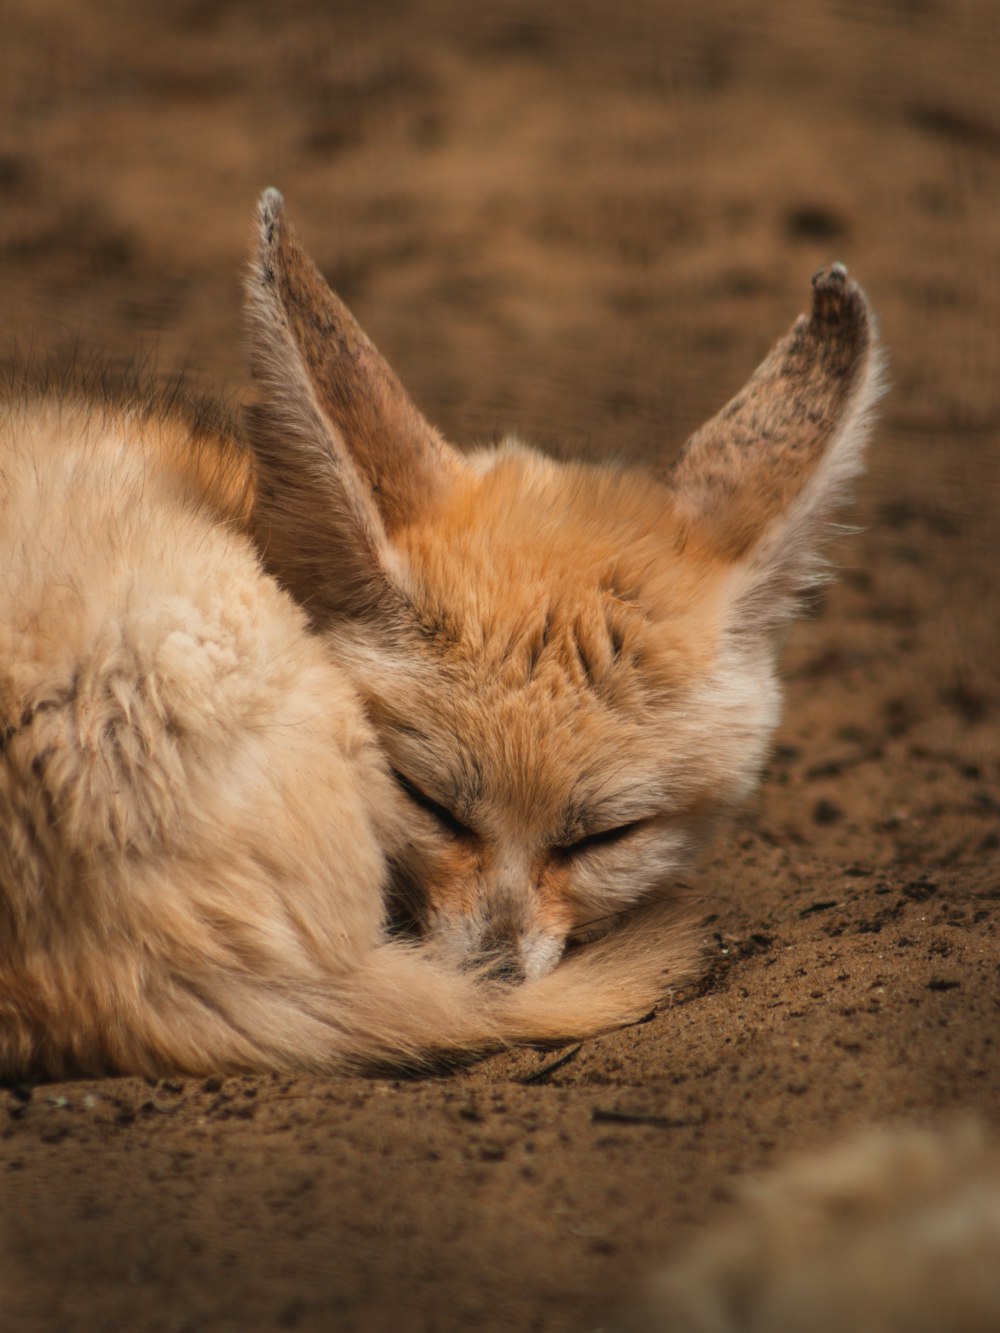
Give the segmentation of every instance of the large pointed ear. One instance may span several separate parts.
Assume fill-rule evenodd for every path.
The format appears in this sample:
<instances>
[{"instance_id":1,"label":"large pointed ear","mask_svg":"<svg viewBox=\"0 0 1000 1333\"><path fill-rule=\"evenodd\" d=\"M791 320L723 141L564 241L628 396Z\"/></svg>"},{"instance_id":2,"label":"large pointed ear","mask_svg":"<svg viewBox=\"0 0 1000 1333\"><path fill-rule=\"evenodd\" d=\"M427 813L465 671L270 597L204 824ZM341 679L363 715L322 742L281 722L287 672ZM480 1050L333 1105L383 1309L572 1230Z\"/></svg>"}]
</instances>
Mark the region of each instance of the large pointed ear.
<instances>
[{"instance_id":1,"label":"large pointed ear","mask_svg":"<svg viewBox=\"0 0 1000 1333\"><path fill-rule=\"evenodd\" d=\"M256 463L255 534L268 567L320 624L336 615L357 615L387 609L400 592L394 577L393 532L409 521L463 470L465 464L419 413L390 369L308 257L286 219L281 194L268 189L260 201L258 242L247 287L252 369L258 398L247 410L248 432Z\"/></svg>"},{"instance_id":2,"label":"large pointed ear","mask_svg":"<svg viewBox=\"0 0 1000 1333\"><path fill-rule=\"evenodd\" d=\"M812 314L800 317L736 397L690 439L665 479L672 489L681 542L707 550L713 558L732 566L736 628L765 628L785 618L798 592L814 577L819 567L818 554L846 485L859 472L872 406L879 396L880 380L873 325L864 295L840 264L813 276Z\"/></svg>"}]
</instances>

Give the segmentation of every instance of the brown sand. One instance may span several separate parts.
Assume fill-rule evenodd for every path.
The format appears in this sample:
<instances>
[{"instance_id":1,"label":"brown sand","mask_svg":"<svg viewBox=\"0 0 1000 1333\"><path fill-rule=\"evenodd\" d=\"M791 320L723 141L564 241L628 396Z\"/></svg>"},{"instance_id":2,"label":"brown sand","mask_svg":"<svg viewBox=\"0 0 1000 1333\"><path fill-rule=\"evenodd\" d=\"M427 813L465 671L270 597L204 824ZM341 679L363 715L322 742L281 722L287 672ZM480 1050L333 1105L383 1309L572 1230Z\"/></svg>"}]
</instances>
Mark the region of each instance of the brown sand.
<instances>
[{"instance_id":1,"label":"brown sand","mask_svg":"<svg viewBox=\"0 0 1000 1333\"><path fill-rule=\"evenodd\" d=\"M789 641L787 716L761 797L697 876L712 904L710 981L647 1024L588 1044L546 1076L552 1057L523 1052L438 1081L266 1078L150 1083L127 1079L0 1091L0 1322L7 1330L599 1329L635 1277L726 1210L735 1178L873 1118L928 1120L961 1107L1000 1121L997 1047L1000 748L997 522L1000 497L1000 27L992 0L775 0L463 4L461 0L350 4L10 0L0 8L0 287L4 327L24 350L61 359L79 342L118 360L139 352L239 396L243 383L238 281L258 189L280 185L312 250L434 420L464 444L513 429L558 451L650 457L672 449L733 391L806 301L811 271L841 257L870 291L890 354L892 385L855 515L864 530L842 546L843 576Z\"/></svg>"}]
</instances>

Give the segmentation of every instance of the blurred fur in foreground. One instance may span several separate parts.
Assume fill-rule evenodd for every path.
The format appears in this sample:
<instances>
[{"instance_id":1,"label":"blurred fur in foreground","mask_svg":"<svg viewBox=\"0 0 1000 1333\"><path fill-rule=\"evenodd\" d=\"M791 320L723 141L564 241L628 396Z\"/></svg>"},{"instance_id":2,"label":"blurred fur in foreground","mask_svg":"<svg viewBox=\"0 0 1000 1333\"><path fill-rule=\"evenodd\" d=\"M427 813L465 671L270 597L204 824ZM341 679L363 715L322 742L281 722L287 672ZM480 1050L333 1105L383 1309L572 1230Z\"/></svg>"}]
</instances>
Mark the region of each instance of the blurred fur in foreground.
<instances>
[{"instance_id":1,"label":"blurred fur in foreground","mask_svg":"<svg viewBox=\"0 0 1000 1333\"><path fill-rule=\"evenodd\" d=\"M890 1333L993 1333L1000 1325L1000 1153L973 1124L961 1123L941 1132L907 1126L879 1126L830 1149L796 1159L744 1188L736 1216L716 1223L691 1248L651 1281L643 1300L622 1327L628 1333Z\"/></svg>"}]
</instances>

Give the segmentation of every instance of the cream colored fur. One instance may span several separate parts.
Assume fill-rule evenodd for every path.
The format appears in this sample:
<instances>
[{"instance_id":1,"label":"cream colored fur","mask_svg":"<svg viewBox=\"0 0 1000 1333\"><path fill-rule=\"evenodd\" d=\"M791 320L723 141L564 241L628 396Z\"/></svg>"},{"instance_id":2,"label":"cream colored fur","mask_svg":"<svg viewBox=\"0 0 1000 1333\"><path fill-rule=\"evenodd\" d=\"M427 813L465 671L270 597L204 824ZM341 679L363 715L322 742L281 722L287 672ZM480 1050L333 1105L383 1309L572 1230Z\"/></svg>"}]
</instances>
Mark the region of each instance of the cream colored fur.
<instances>
[{"instance_id":1,"label":"cream colored fur","mask_svg":"<svg viewBox=\"0 0 1000 1333\"><path fill-rule=\"evenodd\" d=\"M555 1041L637 1019L699 966L690 910L670 889L717 812L739 801L755 782L778 711L775 634L811 572L826 520L857 460L874 388L871 331L863 296L838 267L814 281L814 304L739 396L661 476L553 461L513 442L466 459L440 440L298 245L275 192L265 194L248 297L257 400L246 420L247 449L228 432L150 403L95 401L73 393L13 394L0 431L0 1073L191 1070L410 1063L475 1054L510 1041Z\"/></svg>"},{"instance_id":2,"label":"cream colored fur","mask_svg":"<svg viewBox=\"0 0 1000 1333\"><path fill-rule=\"evenodd\" d=\"M641 1303L622 1326L630 1333L891 1333L994 1333L1000 1314L1000 1154L973 1124L959 1124L939 1132L908 1126L878 1126L824 1152L800 1158L745 1187L736 1216L711 1228L695 1245L651 1281Z\"/></svg>"}]
</instances>

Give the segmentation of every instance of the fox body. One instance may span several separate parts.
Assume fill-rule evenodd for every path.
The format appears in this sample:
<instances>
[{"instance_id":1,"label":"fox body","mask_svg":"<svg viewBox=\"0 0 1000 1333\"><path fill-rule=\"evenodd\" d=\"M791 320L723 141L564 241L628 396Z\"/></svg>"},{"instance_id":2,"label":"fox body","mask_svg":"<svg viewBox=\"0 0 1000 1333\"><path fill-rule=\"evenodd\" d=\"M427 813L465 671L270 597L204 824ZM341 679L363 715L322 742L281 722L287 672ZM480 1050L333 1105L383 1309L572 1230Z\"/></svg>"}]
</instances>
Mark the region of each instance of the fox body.
<instances>
[{"instance_id":1,"label":"fox body","mask_svg":"<svg viewBox=\"0 0 1000 1333\"><path fill-rule=\"evenodd\" d=\"M483 1051L509 1041L563 1039L635 1019L698 967L689 909L671 900L671 885L713 820L754 786L777 715L776 646L846 483L856 471L876 378L867 303L839 265L814 279L813 308L775 348L740 395L691 439L674 464L652 473L555 462L513 441L465 457L442 442L303 252L273 190L263 196L248 302L256 398L240 431L154 400L94 401L71 394L12 394L0 432L0 1073L201 1070L411 1062Z\"/></svg>"}]
</instances>

